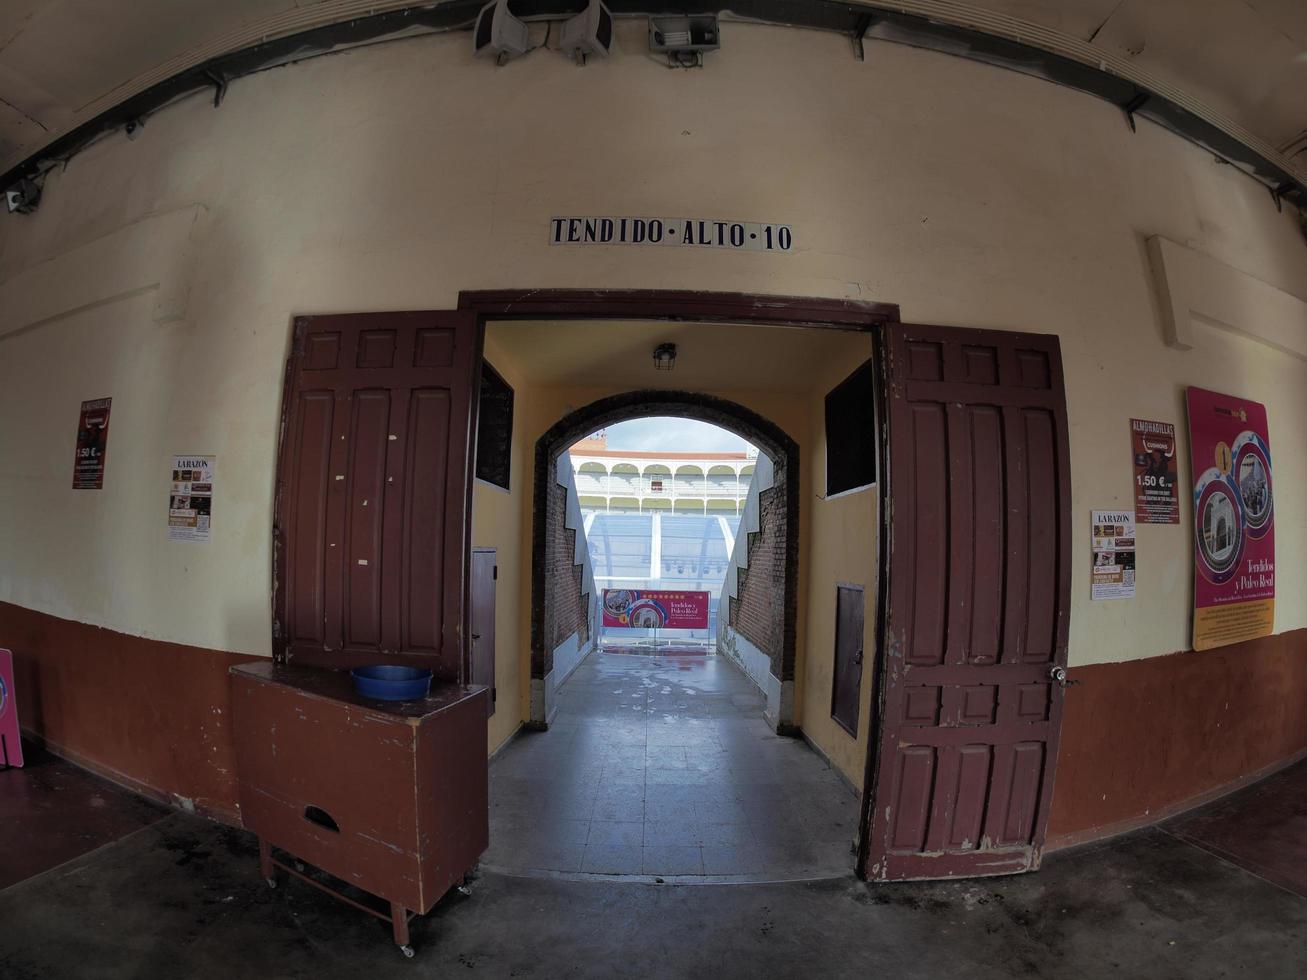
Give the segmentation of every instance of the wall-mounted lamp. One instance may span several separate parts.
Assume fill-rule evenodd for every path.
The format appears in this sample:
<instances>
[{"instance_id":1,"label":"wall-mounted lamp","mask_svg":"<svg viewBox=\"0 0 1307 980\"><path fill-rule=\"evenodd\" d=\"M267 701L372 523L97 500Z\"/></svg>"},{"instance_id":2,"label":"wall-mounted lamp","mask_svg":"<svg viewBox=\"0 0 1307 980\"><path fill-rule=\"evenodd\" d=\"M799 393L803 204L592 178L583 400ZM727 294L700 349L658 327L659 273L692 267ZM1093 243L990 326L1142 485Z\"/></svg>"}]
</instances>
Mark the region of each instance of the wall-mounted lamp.
<instances>
[{"instance_id":1,"label":"wall-mounted lamp","mask_svg":"<svg viewBox=\"0 0 1307 980\"><path fill-rule=\"evenodd\" d=\"M717 16L712 14L689 16L669 16L651 17L649 21L649 43L651 52L666 55L669 67L702 67L703 52L719 49L720 44Z\"/></svg>"},{"instance_id":2,"label":"wall-mounted lamp","mask_svg":"<svg viewBox=\"0 0 1307 980\"><path fill-rule=\"evenodd\" d=\"M677 346L672 343L664 343L657 346L653 352L653 359L656 371L673 371L677 354Z\"/></svg>"}]
</instances>

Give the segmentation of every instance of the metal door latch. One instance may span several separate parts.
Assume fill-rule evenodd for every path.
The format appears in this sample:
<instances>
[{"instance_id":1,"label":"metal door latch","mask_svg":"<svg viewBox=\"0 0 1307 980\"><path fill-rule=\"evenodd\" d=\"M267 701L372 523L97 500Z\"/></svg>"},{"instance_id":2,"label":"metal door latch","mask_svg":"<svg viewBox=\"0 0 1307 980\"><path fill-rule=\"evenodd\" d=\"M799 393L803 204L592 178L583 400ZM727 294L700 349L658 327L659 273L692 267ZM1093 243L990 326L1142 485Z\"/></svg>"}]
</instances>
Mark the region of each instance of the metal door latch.
<instances>
[{"instance_id":1,"label":"metal door latch","mask_svg":"<svg viewBox=\"0 0 1307 980\"><path fill-rule=\"evenodd\" d=\"M1070 679L1065 666L1055 665L1050 668L1050 677L1053 682L1063 688L1080 684L1079 680Z\"/></svg>"}]
</instances>

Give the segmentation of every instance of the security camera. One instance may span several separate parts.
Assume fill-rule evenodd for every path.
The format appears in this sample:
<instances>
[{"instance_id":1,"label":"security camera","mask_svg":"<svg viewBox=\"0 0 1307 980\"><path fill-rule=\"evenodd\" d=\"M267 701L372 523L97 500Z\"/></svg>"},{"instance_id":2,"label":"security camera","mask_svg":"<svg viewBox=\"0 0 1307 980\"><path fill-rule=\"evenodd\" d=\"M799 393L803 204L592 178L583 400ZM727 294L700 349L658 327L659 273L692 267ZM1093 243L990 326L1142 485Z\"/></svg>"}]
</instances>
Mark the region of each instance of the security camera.
<instances>
[{"instance_id":1,"label":"security camera","mask_svg":"<svg viewBox=\"0 0 1307 980\"><path fill-rule=\"evenodd\" d=\"M22 179L17 183L5 191L5 199L8 212L25 214L33 212L39 203L42 189L30 179Z\"/></svg>"}]
</instances>

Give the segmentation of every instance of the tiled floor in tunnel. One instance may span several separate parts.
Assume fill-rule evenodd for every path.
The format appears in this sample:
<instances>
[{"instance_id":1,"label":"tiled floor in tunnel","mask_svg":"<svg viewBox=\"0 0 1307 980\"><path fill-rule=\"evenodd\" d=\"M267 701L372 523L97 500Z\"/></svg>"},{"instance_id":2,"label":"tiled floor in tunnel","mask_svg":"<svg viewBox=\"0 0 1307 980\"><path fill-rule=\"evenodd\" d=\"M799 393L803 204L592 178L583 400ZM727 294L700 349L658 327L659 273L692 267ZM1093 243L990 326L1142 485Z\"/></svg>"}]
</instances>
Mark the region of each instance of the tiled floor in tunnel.
<instances>
[{"instance_id":1,"label":"tiled floor in tunnel","mask_svg":"<svg viewBox=\"0 0 1307 980\"><path fill-rule=\"evenodd\" d=\"M724 658L708 656L666 658L595 653L577 669L560 691L558 717L547 733L522 733L491 764L491 844L482 867L510 873L542 872L779 880L851 874L858 799L826 762L799 739L777 736L762 718L763 698L747 678Z\"/></svg>"}]
</instances>

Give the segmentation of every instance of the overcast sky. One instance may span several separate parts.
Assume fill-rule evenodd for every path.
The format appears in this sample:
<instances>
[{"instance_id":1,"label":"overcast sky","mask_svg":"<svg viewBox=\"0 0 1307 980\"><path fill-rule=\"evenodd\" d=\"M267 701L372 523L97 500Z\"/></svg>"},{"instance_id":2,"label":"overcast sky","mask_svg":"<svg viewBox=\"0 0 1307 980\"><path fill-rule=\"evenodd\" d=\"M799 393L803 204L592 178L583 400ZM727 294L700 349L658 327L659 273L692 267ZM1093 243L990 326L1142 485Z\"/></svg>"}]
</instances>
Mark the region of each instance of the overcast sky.
<instances>
[{"instance_id":1,"label":"overcast sky","mask_svg":"<svg viewBox=\"0 0 1307 980\"><path fill-rule=\"evenodd\" d=\"M751 448L749 443L735 434L711 424L697 420L663 417L630 420L607 427L607 445L610 450L666 452L743 452Z\"/></svg>"}]
</instances>

